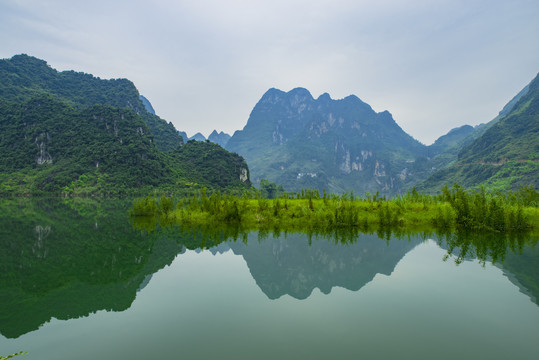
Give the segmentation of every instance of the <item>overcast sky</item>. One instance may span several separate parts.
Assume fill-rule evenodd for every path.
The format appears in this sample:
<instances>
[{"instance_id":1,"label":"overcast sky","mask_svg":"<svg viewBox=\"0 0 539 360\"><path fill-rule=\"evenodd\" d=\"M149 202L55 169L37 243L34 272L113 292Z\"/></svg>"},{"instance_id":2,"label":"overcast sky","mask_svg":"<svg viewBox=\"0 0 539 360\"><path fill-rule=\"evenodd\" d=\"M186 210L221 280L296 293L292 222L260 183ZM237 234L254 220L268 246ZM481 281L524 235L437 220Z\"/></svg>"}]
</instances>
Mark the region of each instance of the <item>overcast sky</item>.
<instances>
[{"instance_id":1,"label":"overcast sky","mask_svg":"<svg viewBox=\"0 0 539 360\"><path fill-rule=\"evenodd\" d=\"M0 57L5 59L22 52L45 60L55 69L87 72L102 78L127 78L133 81L141 94L148 98L159 115L190 135L199 131L207 136L214 129L230 133L243 128L253 107L271 86L286 91L299 87L306 87L315 98L327 91L335 100L354 93L377 112L388 110L403 129L427 145L452 128L466 124L474 125L491 120L511 98L539 73L539 0L448 0L381 0L373 1L351 0L198 0L194 1L162 0L143 1L133 0L0 0Z\"/></svg>"}]
</instances>

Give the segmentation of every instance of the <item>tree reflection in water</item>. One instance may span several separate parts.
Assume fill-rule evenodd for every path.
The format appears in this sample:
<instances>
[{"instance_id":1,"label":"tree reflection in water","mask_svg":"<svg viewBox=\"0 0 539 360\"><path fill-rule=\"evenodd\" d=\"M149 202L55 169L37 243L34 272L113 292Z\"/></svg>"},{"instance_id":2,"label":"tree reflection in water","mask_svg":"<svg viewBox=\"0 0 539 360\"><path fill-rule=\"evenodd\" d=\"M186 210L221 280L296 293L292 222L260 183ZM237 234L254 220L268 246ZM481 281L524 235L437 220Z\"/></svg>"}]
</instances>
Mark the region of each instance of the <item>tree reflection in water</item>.
<instances>
[{"instance_id":1,"label":"tree reflection in water","mask_svg":"<svg viewBox=\"0 0 539 360\"><path fill-rule=\"evenodd\" d=\"M497 264L520 289L534 299L539 299L539 255L536 238L516 235L494 236L469 233L439 234L428 232L407 233L400 229L337 229L325 232L296 233L277 228L264 228L252 233L240 225L189 227L171 223L165 216L158 219L139 217L130 220L128 215L129 201L78 199L16 199L0 201L0 333L7 338L15 338L38 328L52 318L65 319L83 317L100 310L123 311L129 308L140 290L150 281L152 275L167 265L186 250L209 249L213 251L231 251L244 257L256 282L268 298L274 299L286 294L301 299L308 297L315 287L328 294L335 285L356 291L378 274L390 274L403 256L423 241L434 238L447 252L446 260L453 257L456 264L477 259L483 264L490 262Z\"/></svg>"}]
</instances>

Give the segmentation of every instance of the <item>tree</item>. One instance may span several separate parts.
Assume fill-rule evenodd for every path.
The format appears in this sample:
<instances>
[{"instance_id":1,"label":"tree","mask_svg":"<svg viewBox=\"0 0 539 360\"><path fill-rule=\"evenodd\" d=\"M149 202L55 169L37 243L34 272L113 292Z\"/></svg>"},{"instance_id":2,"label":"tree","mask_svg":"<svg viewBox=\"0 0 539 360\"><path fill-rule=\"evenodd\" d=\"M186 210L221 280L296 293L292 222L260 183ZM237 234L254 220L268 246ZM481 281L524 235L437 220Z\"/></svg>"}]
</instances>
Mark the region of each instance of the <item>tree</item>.
<instances>
[{"instance_id":1,"label":"tree","mask_svg":"<svg viewBox=\"0 0 539 360\"><path fill-rule=\"evenodd\" d=\"M273 199L281 195L284 191L284 190L282 185L278 185L272 182L270 182L266 179L261 179L260 184L260 186L261 196L265 198L272 199Z\"/></svg>"}]
</instances>

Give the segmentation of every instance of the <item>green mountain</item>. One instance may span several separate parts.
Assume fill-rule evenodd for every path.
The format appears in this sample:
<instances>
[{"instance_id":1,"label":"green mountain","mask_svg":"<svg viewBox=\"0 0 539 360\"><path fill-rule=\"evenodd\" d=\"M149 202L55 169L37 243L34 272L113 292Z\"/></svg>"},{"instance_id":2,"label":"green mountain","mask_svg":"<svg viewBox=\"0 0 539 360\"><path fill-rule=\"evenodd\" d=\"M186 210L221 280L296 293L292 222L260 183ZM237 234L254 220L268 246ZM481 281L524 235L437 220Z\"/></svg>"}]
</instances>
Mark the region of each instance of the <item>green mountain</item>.
<instances>
[{"instance_id":1,"label":"green mountain","mask_svg":"<svg viewBox=\"0 0 539 360\"><path fill-rule=\"evenodd\" d=\"M475 140L471 141L460 150L456 162L448 167L437 172L425 181L421 187L430 191L434 191L444 185L456 182L466 187L472 187L481 185L502 190L515 189L523 185L531 185L539 188L539 75L522 91L505 108L498 117L488 124L485 130Z\"/></svg>"},{"instance_id":2,"label":"green mountain","mask_svg":"<svg viewBox=\"0 0 539 360\"><path fill-rule=\"evenodd\" d=\"M24 54L14 56L10 59L0 60L0 100L8 102L20 103L40 95L47 94L77 109L84 109L96 105L107 105L119 108L127 108L141 116L152 133L157 147L162 151L169 151L184 143L172 124L165 121L147 111L134 84L126 79L120 79L104 80L89 74L71 71L59 72L48 65L45 61Z\"/></svg>"},{"instance_id":3,"label":"green mountain","mask_svg":"<svg viewBox=\"0 0 539 360\"><path fill-rule=\"evenodd\" d=\"M478 138L493 125L510 112L518 102L520 98L528 93L530 84L528 84L514 97L508 102L495 118L487 123L481 124L474 127L466 125L451 130L446 134L437 139L433 144L428 147L429 166L434 169L442 169L450 165L457 160L458 154L464 147Z\"/></svg>"},{"instance_id":4,"label":"green mountain","mask_svg":"<svg viewBox=\"0 0 539 360\"><path fill-rule=\"evenodd\" d=\"M226 145L227 150L239 153L247 160L253 179L257 182L264 178L283 185L288 190L297 191L304 187L334 192L353 191L359 193L380 191L389 194L395 193L426 177L428 172L427 159L427 148L402 130L387 111L377 113L368 105L355 96L349 96L340 100L334 100L326 93L315 100L306 89L298 88L286 93L275 88L267 91L253 109L244 129L235 133Z\"/></svg>"},{"instance_id":5,"label":"green mountain","mask_svg":"<svg viewBox=\"0 0 539 360\"><path fill-rule=\"evenodd\" d=\"M218 145L207 141L200 142L192 140L175 151L168 153L166 158L169 168L173 169L174 177L177 187L188 186L193 182L201 186L209 188L229 189L246 187L250 186L250 176L248 167L245 161L241 156L229 152Z\"/></svg>"},{"instance_id":6,"label":"green mountain","mask_svg":"<svg viewBox=\"0 0 539 360\"><path fill-rule=\"evenodd\" d=\"M479 129L481 130L480 135L489 128L496 123L502 118L509 114L522 97L528 93L530 88L531 83L526 85L523 89L508 102L499 113L498 116L488 123L480 125Z\"/></svg>"},{"instance_id":7,"label":"green mountain","mask_svg":"<svg viewBox=\"0 0 539 360\"><path fill-rule=\"evenodd\" d=\"M44 61L23 55L0 61L0 84L0 194L113 194L144 193L156 188L172 192L182 191L204 186L210 188L233 188L249 186L249 173L244 160L236 154L230 154L216 144L198 145L192 142L185 145L172 125L146 111L133 84L127 80L101 80L90 75L71 72L58 72L48 67ZM66 92L65 87L74 89Z\"/></svg>"},{"instance_id":8,"label":"green mountain","mask_svg":"<svg viewBox=\"0 0 539 360\"><path fill-rule=\"evenodd\" d=\"M440 137L432 144L427 148L429 163L430 167L436 169L441 169L447 166L456 160L459 152L464 146L472 141L478 127L473 127L469 125L465 125L460 127L452 129L446 134Z\"/></svg>"},{"instance_id":9,"label":"green mountain","mask_svg":"<svg viewBox=\"0 0 539 360\"><path fill-rule=\"evenodd\" d=\"M55 192L77 180L84 174L97 184L102 182L116 184L121 184L127 188L139 187L143 185L158 185L161 178L169 176L171 172L165 166L158 150L152 143L152 137L144 121L131 110L99 105L80 110L75 109L47 95L42 95L18 104L0 103L0 150L3 155L0 159L3 179L10 178L11 174L22 174L11 178L18 184L31 190L38 189L47 192ZM10 185L5 180L6 189Z\"/></svg>"}]
</instances>

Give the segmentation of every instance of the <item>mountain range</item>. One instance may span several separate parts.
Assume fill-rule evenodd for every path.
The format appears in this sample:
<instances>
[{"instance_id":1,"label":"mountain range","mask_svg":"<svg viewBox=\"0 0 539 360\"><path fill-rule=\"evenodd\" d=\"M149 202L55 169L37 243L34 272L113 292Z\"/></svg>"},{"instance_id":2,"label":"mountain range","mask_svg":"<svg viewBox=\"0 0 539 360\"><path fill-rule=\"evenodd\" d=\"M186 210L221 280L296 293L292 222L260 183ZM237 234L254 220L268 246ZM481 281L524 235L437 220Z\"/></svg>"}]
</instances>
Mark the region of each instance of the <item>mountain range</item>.
<instances>
[{"instance_id":1,"label":"mountain range","mask_svg":"<svg viewBox=\"0 0 539 360\"><path fill-rule=\"evenodd\" d=\"M218 133L215 129L210 135L206 138L203 134L199 132L189 138L185 132L181 131L179 133L185 143L191 140L198 141L205 141L207 140L216 144L220 145L221 147L225 147L231 137L230 135L222 131Z\"/></svg>"},{"instance_id":2,"label":"mountain range","mask_svg":"<svg viewBox=\"0 0 539 360\"><path fill-rule=\"evenodd\" d=\"M430 192L439 191L442 186L458 182L467 187L492 186L502 189L515 189L523 185L537 186L539 175L537 167L539 138L537 131L539 120L536 110L537 77L512 99L491 122L474 127L467 125L453 129L429 146L422 144L401 129L388 111L378 113L354 95L336 101L325 93L315 100L307 89L299 88L286 92L276 89L269 89L254 107L244 128L236 132L225 146L227 150L240 154L247 160L255 184L264 179L283 185L287 191L296 191L307 188L337 192L353 191L357 193L374 192L391 195L403 192L414 186Z\"/></svg>"},{"instance_id":3,"label":"mountain range","mask_svg":"<svg viewBox=\"0 0 539 360\"><path fill-rule=\"evenodd\" d=\"M99 194L117 194L133 192L146 192L153 188L176 192L204 186L219 189L250 186L247 164L239 155L232 154L215 144L190 143L186 145L173 125L155 115L150 102L140 95L133 83L125 79L103 80L88 74L67 71L59 72L51 68L45 61L26 55L17 55L9 59L0 60L0 154L0 193L5 194Z\"/></svg>"},{"instance_id":4,"label":"mountain range","mask_svg":"<svg viewBox=\"0 0 539 360\"><path fill-rule=\"evenodd\" d=\"M315 99L304 87L285 92L272 88L267 91L254 107L244 128L230 135L213 131L207 140L200 132L189 138L157 115L149 100L140 94L133 83L125 79L104 80L89 74L52 69L45 61L26 55L17 55L0 61L0 194L74 193L124 193L130 189L145 191L149 189L232 188L250 186L249 171L256 184L263 179L280 184L289 192L309 188L330 192L380 193L390 195L404 192L415 186L423 191L436 192L444 185L451 185L456 182L468 188L482 185L501 190L516 189L523 185L539 186L539 136L538 94L539 82L537 77L511 100L491 122L474 127L467 125L451 130L427 147L405 132L387 111L377 112L354 95L336 100L326 93Z\"/></svg>"}]
</instances>

